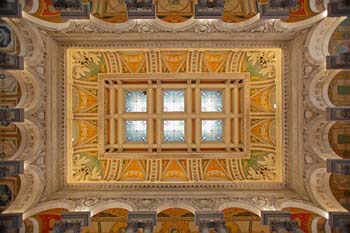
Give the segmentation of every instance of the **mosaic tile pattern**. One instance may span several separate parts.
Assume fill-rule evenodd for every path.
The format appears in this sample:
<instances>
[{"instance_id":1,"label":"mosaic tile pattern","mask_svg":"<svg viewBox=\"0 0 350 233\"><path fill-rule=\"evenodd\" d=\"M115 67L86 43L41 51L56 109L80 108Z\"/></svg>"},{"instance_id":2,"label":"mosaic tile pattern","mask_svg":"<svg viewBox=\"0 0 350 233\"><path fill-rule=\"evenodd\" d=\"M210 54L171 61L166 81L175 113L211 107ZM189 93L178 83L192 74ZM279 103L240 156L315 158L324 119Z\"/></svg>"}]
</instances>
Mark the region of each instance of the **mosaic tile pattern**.
<instances>
[{"instance_id":1,"label":"mosaic tile pattern","mask_svg":"<svg viewBox=\"0 0 350 233\"><path fill-rule=\"evenodd\" d=\"M126 91L126 112L146 112L147 110L147 92L145 91Z\"/></svg>"},{"instance_id":2,"label":"mosaic tile pattern","mask_svg":"<svg viewBox=\"0 0 350 233\"><path fill-rule=\"evenodd\" d=\"M204 112L222 112L223 108L222 107L222 91L212 90L202 90L201 93L201 111Z\"/></svg>"},{"instance_id":3,"label":"mosaic tile pattern","mask_svg":"<svg viewBox=\"0 0 350 233\"><path fill-rule=\"evenodd\" d=\"M203 142L214 141L222 141L222 127L223 123L222 120L202 120L202 125L201 123L202 129L202 135L201 137Z\"/></svg>"},{"instance_id":4,"label":"mosaic tile pattern","mask_svg":"<svg viewBox=\"0 0 350 233\"><path fill-rule=\"evenodd\" d=\"M129 142L146 142L147 134L147 122L145 121L137 121L131 120L125 122L126 136L126 141Z\"/></svg>"},{"instance_id":5,"label":"mosaic tile pattern","mask_svg":"<svg viewBox=\"0 0 350 233\"><path fill-rule=\"evenodd\" d=\"M164 136L163 138L165 142L183 142L185 138L184 123L184 121L182 120L167 120L169 121L164 121Z\"/></svg>"},{"instance_id":6,"label":"mosaic tile pattern","mask_svg":"<svg viewBox=\"0 0 350 233\"><path fill-rule=\"evenodd\" d=\"M163 107L164 112L184 112L185 107L184 98L184 90L165 90L163 93L164 109Z\"/></svg>"}]
</instances>

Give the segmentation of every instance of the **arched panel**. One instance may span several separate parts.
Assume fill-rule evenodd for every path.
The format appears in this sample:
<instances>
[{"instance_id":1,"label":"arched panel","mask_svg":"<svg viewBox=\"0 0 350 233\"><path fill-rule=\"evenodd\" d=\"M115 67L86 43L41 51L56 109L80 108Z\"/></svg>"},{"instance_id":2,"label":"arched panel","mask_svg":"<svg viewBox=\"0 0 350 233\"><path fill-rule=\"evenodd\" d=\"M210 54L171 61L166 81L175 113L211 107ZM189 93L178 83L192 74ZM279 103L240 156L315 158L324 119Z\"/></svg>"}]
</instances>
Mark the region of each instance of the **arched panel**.
<instances>
[{"instance_id":1,"label":"arched panel","mask_svg":"<svg viewBox=\"0 0 350 233\"><path fill-rule=\"evenodd\" d=\"M335 122L331 128L330 128L328 136L329 143L334 152L339 156L346 159L350 159L350 123L348 122Z\"/></svg>"},{"instance_id":2,"label":"arched panel","mask_svg":"<svg viewBox=\"0 0 350 233\"><path fill-rule=\"evenodd\" d=\"M350 104L350 71L340 71L342 72L337 72L336 76L330 81L328 88L328 97L330 101L333 105L338 107L343 106L349 106Z\"/></svg>"}]
</instances>

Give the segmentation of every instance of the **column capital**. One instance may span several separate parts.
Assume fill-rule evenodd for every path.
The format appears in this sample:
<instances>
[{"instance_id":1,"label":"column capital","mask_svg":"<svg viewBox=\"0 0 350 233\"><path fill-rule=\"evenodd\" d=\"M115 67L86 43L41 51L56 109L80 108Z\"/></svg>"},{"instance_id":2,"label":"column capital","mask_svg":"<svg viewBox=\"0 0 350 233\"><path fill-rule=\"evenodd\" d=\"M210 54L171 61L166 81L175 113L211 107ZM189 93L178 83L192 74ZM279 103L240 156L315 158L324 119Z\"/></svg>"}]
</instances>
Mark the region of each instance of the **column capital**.
<instances>
[{"instance_id":1,"label":"column capital","mask_svg":"<svg viewBox=\"0 0 350 233\"><path fill-rule=\"evenodd\" d=\"M271 232L279 232L282 230L288 231L294 233L301 233L303 232L300 228L297 221L291 219L291 215L289 212L283 211L262 211L261 218L262 224L265 225L270 225L270 228Z\"/></svg>"},{"instance_id":2,"label":"column capital","mask_svg":"<svg viewBox=\"0 0 350 233\"><path fill-rule=\"evenodd\" d=\"M0 162L0 179L8 176L19 175L24 173L24 161L20 160L5 160Z\"/></svg>"},{"instance_id":3,"label":"column capital","mask_svg":"<svg viewBox=\"0 0 350 233\"><path fill-rule=\"evenodd\" d=\"M127 8L128 16L129 19L154 19L156 18L155 7L152 0L143 0L139 1L135 0L126 0L126 4Z\"/></svg>"},{"instance_id":4,"label":"column capital","mask_svg":"<svg viewBox=\"0 0 350 233\"><path fill-rule=\"evenodd\" d=\"M73 19L89 19L90 17L91 5L90 7L90 2L89 0L87 4L83 4L80 0L58 0L54 1L54 7L60 9L60 15L62 18Z\"/></svg>"},{"instance_id":5,"label":"column capital","mask_svg":"<svg viewBox=\"0 0 350 233\"><path fill-rule=\"evenodd\" d=\"M350 15L350 4L346 4L345 1L340 0L329 0L329 2L327 6L327 11L328 17L338 17L345 16L349 17Z\"/></svg>"},{"instance_id":6,"label":"column capital","mask_svg":"<svg viewBox=\"0 0 350 233\"><path fill-rule=\"evenodd\" d=\"M141 223L150 223L154 225L155 227L157 220L157 215L155 211L132 211L134 212L129 212L128 217L128 222Z\"/></svg>"},{"instance_id":7,"label":"column capital","mask_svg":"<svg viewBox=\"0 0 350 233\"><path fill-rule=\"evenodd\" d=\"M292 9L296 8L297 4L297 0L289 0L273 1L269 0L267 4L263 4L260 6L260 10L261 18L264 19L279 19L288 18L289 16L290 9Z\"/></svg>"},{"instance_id":8,"label":"column capital","mask_svg":"<svg viewBox=\"0 0 350 233\"><path fill-rule=\"evenodd\" d=\"M195 214L195 219L196 225L200 225L202 223L212 223L223 222L224 220L224 216L222 211L196 211Z\"/></svg>"},{"instance_id":9,"label":"column capital","mask_svg":"<svg viewBox=\"0 0 350 233\"><path fill-rule=\"evenodd\" d=\"M277 222L279 222L290 221L291 217L291 215L289 212L283 211L262 211L261 214L261 221L262 225L270 225L272 221Z\"/></svg>"},{"instance_id":10,"label":"column capital","mask_svg":"<svg viewBox=\"0 0 350 233\"><path fill-rule=\"evenodd\" d=\"M330 107L326 108L326 120L331 121L350 121L350 107Z\"/></svg>"},{"instance_id":11,"label":"column capital","mask_svg":"<svg viewBox=\"0 0 350 233\"><path fill-rule=\"evenodd\" d=\"M350 175L350 159L327 159L327 172L329 173L333 173L346 175Z\"/></svg>"},{"instance_id":12,"label":"column capital","mask_svg":"<svg viewBox=\"0 0 350 233\"><path fill-rule=\"evenodd\" d=\"M23 215L20 213L14 213L10 214L0 214L0 232L5 233L14 233L18 231L22 226L23 219Z\"/></svg>"},{"instance_id":13,"label":"column capital","mask_svg":"<svg viewBox=\"0 0 350 233\"><path fill-rule=\"evenodd\" d=\"M83 226L87 226L90 225L90 212L63 212L61 215L61 220L57 221L54 226L53 231L52 229L51 233L58 233L65 232L69 230L75 233L80 233Z\"/></svg>"},{"instance_id":14,"label":"column capital","mask_svg":"<svg viewBox=\"0 0 350 233\"><path fill-rule=\"evenodd\" d=\"M3 1L3 2L0 8L0 17L18 18L22 17L22 6L19 1L20 0L17 0L13 1Z\"/></svg>"},{"instance_id":15,"label":"column capital","mask_svg":"<svg viewBox=\"0 0 350 233\"><path fill-rule=\"evenodd\" d=\"M333 227L342 227L346 225L350 225L350 213L348 212L329 212L329 225Z\"/></svg>"},{"instance_id":16,"label":"column capital","mask_svg":"<svg viewBox=\"0 0 350 233\"><path fill-rule=\"evenodd\" d=\"M8 54L0 52L0 68L4 69L13 70L24 70L24 60L23 56L19 56L15 54ZM1 8L0 11L0 16L1 18L1 13L3 8ZM9 3L4 3L7 4Z\"/></svg>"},{"instance_id":17,"label":"column capital","mask_svg":"<svg viewBox=\"0 0 350 233\"><path fill-rule=\"evenodd\" d=\"M22 108L0 108L0 124L3 126L7 126L11 123L14 122L24 122L24 109Z\"/></svg>"},{"instance_id":18,"label":"column capital","mask_svg":"<svg viewBox=\"0 0 350 233\"><path fill-rule=\"evenodd\" d=\"M344 52L346 53L341 53L337 55L331 56L326 56L326 67L328 70L333 69L350 69L350 52Z\"/></svg>"}]
</instances>

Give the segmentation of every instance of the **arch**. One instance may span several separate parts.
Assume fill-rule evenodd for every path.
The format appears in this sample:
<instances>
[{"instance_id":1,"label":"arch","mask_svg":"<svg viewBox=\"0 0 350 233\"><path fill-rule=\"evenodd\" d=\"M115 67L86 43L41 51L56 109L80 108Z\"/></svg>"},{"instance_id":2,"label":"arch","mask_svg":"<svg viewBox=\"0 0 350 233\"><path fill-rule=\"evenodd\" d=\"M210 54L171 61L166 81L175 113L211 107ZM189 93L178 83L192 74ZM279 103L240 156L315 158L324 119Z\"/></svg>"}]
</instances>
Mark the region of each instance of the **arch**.
<instances>
[{"instance_id":1,"label":"arch","mask_svg":"<svg viewBox=\"0 0 350 233\"><path fill-rule=\"evenodd\" d=\"M134 209L132 206L124 202L119 202L111 200L110 201L106 201L93 206L90 209L90 216L92 217L97 214L106 210L111 209L117 208L121 209L125 209L129 211L133 211Z\"/></svg>"},{"instance_id":2,"label":"arch","mask_svg":"<svg viewBox=\"0 0 350 233\"><path fill-rule=\"evenodd\" d=\"M313 28L308 37L306 41L306 47L307 51L306 51L305 55L309 62L315 65L321 65L325 63L326 57L329 53L328 47L330 39L333 33L336 29L347 17L327 17L321 21L317 26Z\"/></svg>"},{"instance_id":3,"label":"arch","mask_svg":"<svg viewBox=\"0 0 350 233\"><path fill-rule=\"evenodd\" d=\"M332 122L326 121L324 115L321 115L315 118L306 125L305 136L304 135L305 140L305 144L306 148L309 148L307 150L311 149L314 153L312 154L314 154L324 161L328 159L336 159L340 158L333 150L330 145L328 139L329 131L334 123L335 122Z\"/></svg>"},{"instance_id":4,"label":"arch","mask_svg":"<svg viewBox=\"0 0 350 233\"><path fill-rule=\"evenodd\" d=\"M9 160L24 160L25 164L29 164L34 160L36 159L39 154L40 147L42 143L41 138L41 134L38 127L32 122L28 120L25 120L24 123L15 123L18 128L19 128L21 135L22 141L21 139L21 144L19 148L16 153L9 158Z\"/></svg>"},{"instance_id":5,"label":"arch","mask_svg":"<svg viewBox=\"0 0 350 233\"><path fill-rule=\"evenodd\" d=\"M42 28L52 31L62 30L67 29L73 25L69 19L67 22L61 23L55 23L47 21L31 15L23 11L22 12L22 16L29 21L37 25Z\"/></svg>"},{"instance_id":6,"label":"arch","mask_svg":"<svg viewBox=\"0 0 350 233\"><path fill-rule=\"evenodd\" d=\"M349 71L341 70L334 70L334 72L326 81L324 85L324 89L323 92L325 96L325 100L331 107L336 106L344 106L349 105L350 93L346 93L339 94L338 88L342 86L343 86L344 83L346 87L350 85L350 73Z\"/></svg>"},{"instance_id":7,"label":"arch","mask_svg":"<svg viewBox=\"0 0 350 233\"><path fill-rule=\"evenodd\" d=\"M311 192L310 193L310 194L315 201L324 209L328 212L335 211L344 212L348 212L345 208L340 205L333 195L331 191L329 182L330 176L331 174L327 173L326 168L318 168L313 171L310 177L309 187L308 187Z\"/></svg>"},{"instance_id":8,"label":"arch","mask_svg":"<svg viewBox=\"0 0 350 233\"><path fill-rule=\"evenodd\" d=\"M281 20L276 20L275 27L277 30L286 31L296 31L305 29L312 26L319 21L326 17L327 17L327 11L324 11L312 17L300 21L294 22L285 22Z\"/></svg>"},{"instance_id":9,"label":"arch","mask_svg":"<svg viewBox=\"0 0 350 233\"><path fill-rule=\"evenodd\" d=\"M310 83L308 88L309 90L309 99L315 109L319 111L325 111L327 107L332 107L334 106L329 99L328 95L328 91L329 85L332 80L340 71L341 70L327 70L323 68L321 68L315 71L309 76L313 78L312 79Z\"/></svg>"},{"instance_id":10,"label":"arch","mask_svg":"<svg viewBox=\"0 0 350 233\"><path fill-rule=\"evenodd\" d=\"M25 165L25 171L23 175L20 175L21 182L21 186L18 194L15 200L11 204L3 213L23 213L38 202L41 195L44 189L44 185L42 185L45 181L43 180L45 176L40 168L34 165Z\"/></svg>"},{"instance_id":11,"label":"arch","mask_svg":"<svg viewBox=\"0 0 350 233\"><path fill-rule=\"evenodd\" d=\"M23 71L4 71L5 74L16 79L17 83L18 83L21 90L21 97L19 101L16 106L18 108L24 108L25 113L31 110L32 110L38 106L40 99L40 95L41 91L40 86L36 77L34 76L40 76L35 72L33 73L37 75L33 75L28 69L27 69Z\"/></svg>"},{"instance_id":12,"label":"arch","mask_svg":"<svg viewBox=\"0 0 350 233\"><path fill-rule=\"evenodd\" d=\"M311 212L320 216L324 218L328 219L328 212L316 206L311 203L303 201L295 200L280 200L276 202L276 206L277 208L282 210L288 208L296 208L305 210Z\"/></svg>"},{"instance_id":13,"label":"arch","mask_svg":"<svg viewBox=\"0 0 350 233\"><path fill-rule=\"evenodd\" d=\"M65 200L53 200L55 201L50 201L42 203L35 207L23 213L23 219L26 219L39 213L52 209L65 209L68 211L74 211L75 209L75 204L73 201Z\"/></svg>"},{"instance_id":14,"label":"arch","mask_svg":"<svg viewBox=\"0 0 350 233\"><path fill-rule=\"evenodd\" d=\"M235 30L240 31L247 28L248 27L253 24L258 22L260 19L260 13L259 13L254 16L248 19L238 23L231 23L225 22L221 20L213 20L213 24L220 29L224 31Z\"/></svg>"},{"instance_id":15,"label":"arch","mask_svg":"<svg viewBox=\"0 0 350 233\"><path fill-rule=\"evenodd\" d=\"M161 205L157 207L155 211L156 211L157 214L167 209L174 208L184 209L194 214L198 210L192 206L188 204L183 202L173 201L168 202Z\"/></svg>"},{"instance_id":16,"label":"arch","mask_svg":"<svg viewBox=\"0 0 350 233\"><path fill-rule=\"evenodd\" d=\"M233 208L239 208L247 210L255 214L260 217L261 217L261 211L258 207L247 202L241 201L230 201L232 202L223 203L218 209L219 211L223 211L224 209Z\"/></svg>"},{"instance_id":17,"label":"arch","mask_svg":"<svg viewBox=\"0 0 350 233\"><path fill-rule=\"evenodd\" d=\"M205 19L194 19L193 17L183 22L177 23L172 23L166 22L156 17L156 19L152 20L153 23L160 28L164 30L179 31L185 30L196 24L197 21L202 22L207 22L211 20Z\"/></svg>"},{"instance_id":18,"label":"arch","mask_svg":"<svg viewBox=\"0 0 350 233\"><path fill-rule=\"evenodd\" d=\"M93 14L90 14L90 21L92 25L110 30L117 31L124 31L130 29L131 29L137 24L138 20L129 20L123 23L113 23L107 22L94 16ZM145 21L144 19L143 21Z\"/></svg>"},{"instance_id":19,"label":"arch","mask_svg":"<svg viewBox=\"0 0 350 233\"><path fill-rule=\"evenodd\" d=\"M350 157L350 146L348 142L347 144L348 137L350 137L350 123L340 121L338 122L332 122L330 129L329 127L328 136L328 143L329 145L337 156L345 159L349 159Z\"/></svg>"}]
</instances>

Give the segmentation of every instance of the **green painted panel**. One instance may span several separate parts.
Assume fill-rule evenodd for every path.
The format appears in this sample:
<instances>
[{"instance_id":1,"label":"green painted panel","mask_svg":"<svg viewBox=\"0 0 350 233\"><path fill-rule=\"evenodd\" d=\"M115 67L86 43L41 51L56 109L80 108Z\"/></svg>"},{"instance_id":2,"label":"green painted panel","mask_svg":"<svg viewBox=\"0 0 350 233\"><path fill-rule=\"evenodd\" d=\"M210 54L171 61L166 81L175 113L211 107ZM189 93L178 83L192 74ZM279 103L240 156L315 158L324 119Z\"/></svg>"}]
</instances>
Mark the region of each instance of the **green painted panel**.
<instances>
[{"instance_id":1,"label":"green painted panel","mask_svg":"<svg viewBox=\"0 0 350 233\"><path fill-rule=\"evenodd\" d=\"M350 86L344 85L340 85L337 87L337 91L339 95L350 95Z\"/></svg>"},{"instance_id":2,"label":"green painted panel","mask_svg":"<svg viewBox=\"0 0 350 233\"><path fill-rule=\"evenodd\" d=\"M338 144L350 144L350 135L338 135Z\"/></svg>"}]
</instances>

